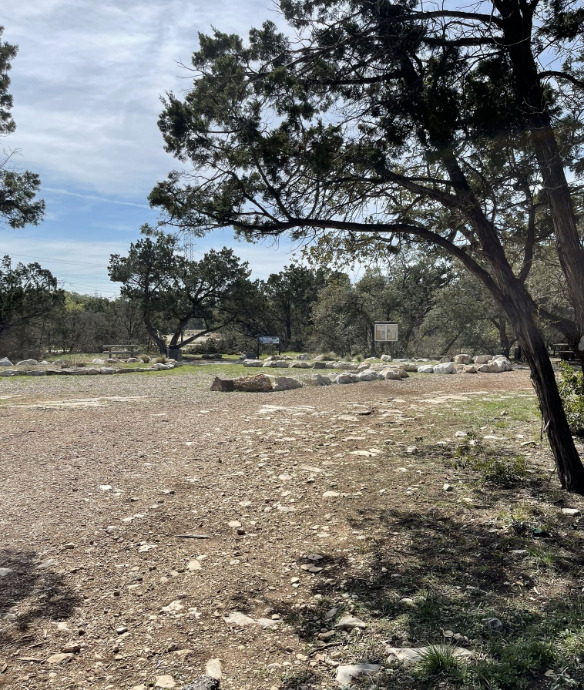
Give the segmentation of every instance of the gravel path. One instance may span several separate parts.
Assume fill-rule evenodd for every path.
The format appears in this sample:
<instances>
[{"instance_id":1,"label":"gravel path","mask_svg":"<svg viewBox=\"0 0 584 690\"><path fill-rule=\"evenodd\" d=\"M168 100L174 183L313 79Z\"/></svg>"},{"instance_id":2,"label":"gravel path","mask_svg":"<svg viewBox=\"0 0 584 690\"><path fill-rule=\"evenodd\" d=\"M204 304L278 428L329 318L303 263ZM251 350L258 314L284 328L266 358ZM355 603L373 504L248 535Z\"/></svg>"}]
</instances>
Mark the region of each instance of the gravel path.
<instances>
[{"instance_id":1,"label":"gravel path","mask_svg":"<svg viewBox=\"0 0 584 690\"><path fill-rule=\"evenodd\" d=\"M225 675L222 687L240 690L297 687L282 680L315 665L293 620L315 596L315 581L327 583L327 573L307 572L309 554L325 552L338 567L358 558L367 534L354 526L354 517L378 495L383 443L393 422L412 427L422 423L424 414L407 414L411 405L430 399L446 400L531 390L527 372L444 376L414 376L409 379L296 390L269 394L221 394L208 391L212 377L200 371L176 374L0 379L1 478L0 510L0 688L138 688L157 681L160 687L179 687L201 674L208 658L221 657ZM223 619L235 610L268 622L240 627ZM394 501L390 484L384 501ZM209 537L204 539L179 537L186 534Z\"/></svg>"}]
</instances>

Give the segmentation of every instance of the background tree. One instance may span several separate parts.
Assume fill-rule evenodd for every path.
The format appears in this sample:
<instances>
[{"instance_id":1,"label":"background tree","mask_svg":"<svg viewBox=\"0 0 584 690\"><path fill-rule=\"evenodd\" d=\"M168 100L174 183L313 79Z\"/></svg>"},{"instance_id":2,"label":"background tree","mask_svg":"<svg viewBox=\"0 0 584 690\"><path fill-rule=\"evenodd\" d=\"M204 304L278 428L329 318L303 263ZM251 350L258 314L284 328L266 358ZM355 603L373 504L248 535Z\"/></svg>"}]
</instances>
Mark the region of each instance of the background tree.
<instances>
[{"instance_id":1,"label":"background tree","mask_svg":"<svg viewBox=\"0 0 584 690\"><path fill-rule=\"evenodd\" d=\"M58 288L56 278L47 270L42 268L38 263L12 265L10 258L6 255L0 263L0 341L3 353L11 356L38 353L40 344L36 337L32 337L31 325L49 316L51 312L64 303L64 292Z\"/></svg>"},{"instance_id":2,"label":"background tree","mask_svg":"<svg viewBox=\"0 0 584 690\"><path fill-rule=\"evenodd\" d=\"M141 306L143 320L148 333L163 354L167 354L169 348L181 348L191 343L197 338L218 330L237 319L241 304L247 299L250 292L248 277L250 273L246 263L241 263L229 248L206 253L201 261L189 261L177 251L177 237L144 227L143 231L145 238L131 244L127 257L112 254L108 270L112 281L121 283L121 296L138 302ZM187 325L192 318L202 319L205 325L204 330L186 338L181 337ZM170 337L167 344L167 333Z\"/></svg>"},{"instance_id":3,"label":"background tree","mask_svg":"<svg viewBox=\"0 0 584 690\"><path fill-rule=\"evenodd\" d=\"M249 43L221 33L200 37L200 49L192 58L197 74L192 91L182 100L170 94L159 122L169 152L193 165L184 175L175 171L151 193L151 203L166 209L168 221L186 228L233 226L247 236L289 233L295 238L326 230L354 235L371 233L390 244L403 237L437 246L459 260L485 287L511 323L529 365L562 487L584 493L584 472L569 429L538 320L538 306L526 286L538 234L533 215L524 216L541 189L541 213L548 217L575 317L574 338L584 333L584 261L566 169L578 176L582 123L571 90L579 89L584 17L563 1L494 0L488 13L458 9L427 9L419 2L402 4L384 0L280 0L282 12L299 36L294 42L270 23L250 33ZM546 37L570 58L561 70L541 68L548 55L541 47ZM567 128L572 137L559 136Z\"/></svg>"},{"instance_id":4,"label":"background tree","mask_svg":"<svg viewBox=\"0 0 584 690\"><path fill-rule=\"evenodd\" d=\"M40 178L35 174L28 171L20 173L10 168L12 153L5 153L4 159L0 161L0 221L4 220L10 227L19 228L31 223L36 224L41 220L44 212L44 202L39 200L34 201L40 185ZM15 130L15 124L11 114L13 99L9 91L10 82L9 71L11 67L11 62L17 54L17 46L1 41L4 28L0 26L0 137L5 136Z\"/></svg>"},{"instance_id":5,"label":"background tree","mask_svg":"<svg viewBox=\"0 0 584 690\"><path fill-rule=\"evenodd\" d=\"M286 349L301 350L305 348L312 324L312 306L316 301L319 292L324 286L324 275L322 270L315 270L299 265L291 264L278 273L270 275L264 285L264 290L270 303L276 325L277 333L281 338L282 343Z\"/></svg>"}]
</instances>

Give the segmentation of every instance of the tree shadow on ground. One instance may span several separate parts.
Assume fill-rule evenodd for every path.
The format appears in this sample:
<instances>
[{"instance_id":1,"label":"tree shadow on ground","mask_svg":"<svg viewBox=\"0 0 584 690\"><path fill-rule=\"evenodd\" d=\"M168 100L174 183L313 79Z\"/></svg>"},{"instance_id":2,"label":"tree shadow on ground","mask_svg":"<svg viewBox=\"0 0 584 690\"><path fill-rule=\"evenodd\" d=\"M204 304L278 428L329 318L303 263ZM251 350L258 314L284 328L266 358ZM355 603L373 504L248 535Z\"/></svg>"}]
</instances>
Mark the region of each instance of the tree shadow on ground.
<instances>
[{"instance_id":1,"label":"tree shadow on ground","mask_svg":"<svg viewBox=\"0 0 584 690\"><path fill-rule=\"evenodd\" d=\"M27 550L20 551L5 549L0 551L0 565L2 576L0 580L0 619L11 624L19 632L25 631L35 620L42 619L57 621L69 618L80 603L79 597L66 583L62 575L53 571L51 561L40 561L36 552ZM11 626L7 626L0 634L0 643L9 641Z\"/></svg>"},{"instance_id":2,"label":"tree shadow on ground","mask_svg":"<svg viewBox=\"0 0 584 690\"><path fill-rule=\"evenodd\" d=\"M322 571L312 576L301 610L283 601L277 610L302 639L323 654L337 645L349 652L342 661L385 662L386 646L422 646L430 644L456 644L478 652L479 662L473 666L472 685L455 678L440 680L440 687L549 688L551 680L543 674L554 662L568 668L576 685L584 679L580 657L584 658L584 599L581 580L584 558L578 538L564 530L542 529L535 522L512 525L504 529L469 520L468 514L418 513L386 509L359 510L349 521L350 526L372 536L351 558L323 552ZM380 688L434 688L436 679L411 678L407 669L398 669L389 680L356 682L355 687ZM367 630L336 631L333 625L345 611L366 621ZM282 688L316 687L306 680L291 678ZM325 642L320 636L325 631L335 631Z\"/></svg>"}]
</instances>

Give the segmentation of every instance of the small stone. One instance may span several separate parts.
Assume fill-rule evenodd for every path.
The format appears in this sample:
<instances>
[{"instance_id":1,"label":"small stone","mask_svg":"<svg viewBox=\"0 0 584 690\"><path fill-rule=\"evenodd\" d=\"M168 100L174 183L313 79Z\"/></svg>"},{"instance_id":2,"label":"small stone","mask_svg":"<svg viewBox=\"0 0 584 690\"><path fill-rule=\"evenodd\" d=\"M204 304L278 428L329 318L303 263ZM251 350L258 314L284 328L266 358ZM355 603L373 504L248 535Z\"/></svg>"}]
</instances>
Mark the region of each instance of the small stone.
<instances>
[{"instance_id":1,"label":"small stone","mask_svg":"<svg viewBox=\"0 0 584 690\"><path fill-rule=\"evenodd\" d=\"M254 619L238 611L230 613L228 617L224 617L224 621L229 624L237 625L243 627L256 624L256 622Z\"/></svg>"},{"instance_id":2,"label":"small stone","mask_svg":"<svg viewBox=\"0 0 584 690\"><path fill-rule=\"evenodd\" d=\"M240 522L236 520L232 520L227 524L232 528L239 528L242 526Z\"/></svg>"},{"instance_id":3,"label":"small stone","mask_svg":"<svg viewBox=\"0 0 584 690\"><path fill-rule=\"evenodd\" d=\"M349 615L345 615L333 626L337 629L346 630L351 630L355 628L359 628L363 629L367 627L367 624L359 618Z\"/></svg>"},{"instance_id":4,"label":"small stone","mask_svg":"<svg viewBox=\"0 0 584 690\"><path fill-rule=\"evenodd\" d=\"M410 607L414 607L415 605L415 601L411 598L406 598L408 597L400 599L400 603L401 603L406 606Z\"/></svg>"},{"instance_id":5,"label":"small stone","mask_svg":"<svg viewBox=\"0 0 584 690\"><path fill-rule=\"evenodd\" d=\"M196 559L193 559L188 562L187 566L187 570L191 571L195 571L203 569L200 561Z\"/></svg>"},{"instance_id":6,"label":"small stone","mask_svg":"<svg viewBox=\"0 0 584 690\"><path fill-rule=\"evenodd\" d=\"M339 492L338 492L330 490L329 491L325 491L323 494L323 498L334 498L339 496L340 495Z\"/></svg>"},{"instance_id":7,"label":"small stone","mask_svg":"<svg viewBox=\"0 0 584 690\"><path fill-rule=\"evenodd\" d=\"M3 567L1 568L0 569L0 578L3 578L11 574L13 571L11 568Z\"/></svg>"},{"instance_id":8,"label":"small stone","mask_svg":"<svg viewBox=\"0 0 584 690\"><path fill-rule=\"evenodd\" d=\"M118 626L120 627L116 628L116 633L119 635L121 635L127 632L128 630L129 629L125 626Z\"/></svg>"},{"instance_id":9,"label":"small stone","mask_svg":"<svg viewBox=\"0 0 584 690\"><path fill-rule=\"evenodd\" d=\"M445 483L443 486L443 491L448 492L454 491L452 485Z\"/></svg>"},{"instance_id":10,"label":"small stone","mask_svg":"<svg viewBox=\"0 0 584 690\"><path fill-rule=\"evenodd\" d=\"M99 485L99 489L102 491L111 491L113 487L111 485L105 484L103 485Z\"/></svg>"},{"instance_id":11,"label":"small stone","mask_svg":"<svg viewBox=\"0 0 584 690\"><path fill-rule=\"evenodd\" d=\"M184 605L178 600L173 600L170 604L162 608L160 612L169 613L177 613L184 609Z\"/></svg>"},{"instance_id":12,"label":"small stone","mask_svg":"<svg viewBox=\"0 0 584 690\"><path fill-rule=\"evenodd\" d=\"M74 549L76 545L73 543L66 543L68 544L64 544L63 548L67 550L69 550Z\"/></svg>"},{"instance_id":13,"label":"small stone","mask_svg":"<svg viewBox=\"0 0 584 690\"><path fill-rule=\"evenodd\" d=\"M59 653L51 655L47 660L47 663L54 665L60 664L69 661L73 657L73 653Z\"/></svg>"},{"instance_id":14,"label":"small stone","mask_svg":"<svg viewBox=\"0 0 584 690\"><path fill-rule=\"evenodd\" d=\"M168 675L164 675L156 677L155 688L175 688L176 684L172 676Z\"/></svg>"},{"instance_id":15,"label":"small stone","mask_svg":"<svg viewBox=\"0 0 584 690\"><path fill-rule=\"evenodd\" d=\"M81 644L79 643L73 642L69 642L62 647L61 652L66 653L72 654L77 653L81 650Z\"/></svg>"},{"instance_id":16,"label":"small stone","mask_svg":"<svg viewBox=\"0 0 584 690\"><path fill-rule=\"evenodd\" d=\"M503 631L504 625L501 620L495 617L491 617L482 619L482 623L483 623L485 627L493 631L498 632Z\"/></svg>"},{"instance_id":17,"label":"small stone","mask_svg":"<svg viewBox=\"0 0 584 690\"><path fill-rule=\"evenodd\" d=\"M206 668L206 673L208 676L217 680L222 680L222 671L221 662L219 658L214 658L207 661Z\"/></svg>"},{"instance_id":18,"label":"small stone","mask_svg":"<svg viewBox=\"0 0 584 690\"><path fill-rule=\"evenodd\" d=\"M351 665L346 665L337 667L336 682L342 687L346 687L352 685L353 681L361 676L376 673L381 669L381 666L377 664L355 664Z\"/></svg>"},{"instance_id":19,"label":"small stone","mask_svg":"<svg viewBox=\"0 0 584 690\"><path fill-rule=\"evenodd\" d=\"M324 617L325 620L328 621L332 620L337 614L338 612L338 608L334 607L327 612Z\"/></svg>"},{"instance_id":20,"label":"small stone","mask_svg":"<svg viewBox=\"0 0 584 690\"><path fill-rule=\"evenodd\" d=\"M324 632L318 634L318 638L326 642L329 641L334 638L334 637L336 633L333 629L328 631Z\"/></svg>"},{"instance_id":21,"label":"small stone","mask_svg":"<svg viewBox=\"0 0 584 690\"><path fill-rule=\"evenodd\" d=\"M562 514L571 517L581 516L581 511L577 509L571 508L562 508Z\"/></svg>"}]
</instances>

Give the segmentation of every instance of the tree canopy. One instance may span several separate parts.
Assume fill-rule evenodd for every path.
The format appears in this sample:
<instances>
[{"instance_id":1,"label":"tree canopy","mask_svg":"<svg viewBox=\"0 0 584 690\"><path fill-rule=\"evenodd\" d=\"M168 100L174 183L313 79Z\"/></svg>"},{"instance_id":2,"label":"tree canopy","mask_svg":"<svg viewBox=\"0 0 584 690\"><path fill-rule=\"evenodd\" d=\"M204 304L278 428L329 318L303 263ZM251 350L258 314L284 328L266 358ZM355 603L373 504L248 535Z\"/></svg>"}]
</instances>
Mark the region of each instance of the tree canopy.
<instances>
[{"instance_id":1,"label":"tree canopy","mask_svg":"<svg viewBox=\"0 0 584 690\"><path fill-rule=\"evenodd\" d=\"M37 224L42 218L44 211L44 201L35 199L40 186L40 179L38 175L29 171L19 172L12 167L13 153L9 152L4 154L4 159L0 161L0 225L3 221L13 228L21 228L28 224ZM11 63L17 53L17 46L1 41L4 28L0 26L0 137L6 136L15 130L15 124L11 112L13 104L13 98L9 91L10 82L9 71L11 67Z\"/></svg>"},{"instance_id":2,"label":"tree canopy","mask_svg":"<svg viewBox=\"0 0 584 690\"><path fill-rule=\"evenodd\" d=\"M288 233L297 238L335 232L352 243L360 234L390 247L405 241L434 244L456 258L483 283L513 325L530 367L563 486L584 492L584 470L573 445L538 322L539 317L555 318L540 308L526 286L538 244L553 241L576 319L560 321L574 347L584 333L584 259L574 198L582 171L582 114L578 104L584 85L582 66L584 13L567 0L493 0L474 7L430 7L416 0L280 0L280 7L292 30L284 34L270 21L250 32L249 41L217 31L211 36L200 36L200 49L193 55L194 87L183 99L169 93L159 123L167 147L188 169L174 172L151 192L150 202L164 209L168 223L195 230L232 226L247 237Z\"/></svg>"},{"instance_id":3,"label":"tree canopy","mask_svg":"<svg viewBox=\"0 0 584 690\"><path fill-rule=\"evenodd\" d=\"M43 269L38 263L12 265L10 257L5 256L0 263L0 337L4 337L11 330L24 325L34 319L50 313L53 309L63 303L64 297L64 292L58 288L56 279L47 269Z\"/></svg>"},{"instance_id":4,"label":"tree canopy","mask_svg":"<svg viewBox=\"0 0 584 690\"><path fill-rule=\"evenodd\" d=\"M209 250L200 261L189 260L178 252L178 240L176 236L163 233L144 226L143 231L144 237L131 245L127 256L112 255L108 270L112 281L121 283L121 294L140 303L146 330L164 354L168 348L181 348L191 343L198 337L217 330L236 320L241 302L245 301L249 286L249 268L236 257L231 249ZM195 318L203 320L206 328L187 338L181 337L190 320ZM171 334L170 343L166 341L166 334Z\"/></svg>"}]
</instances>

